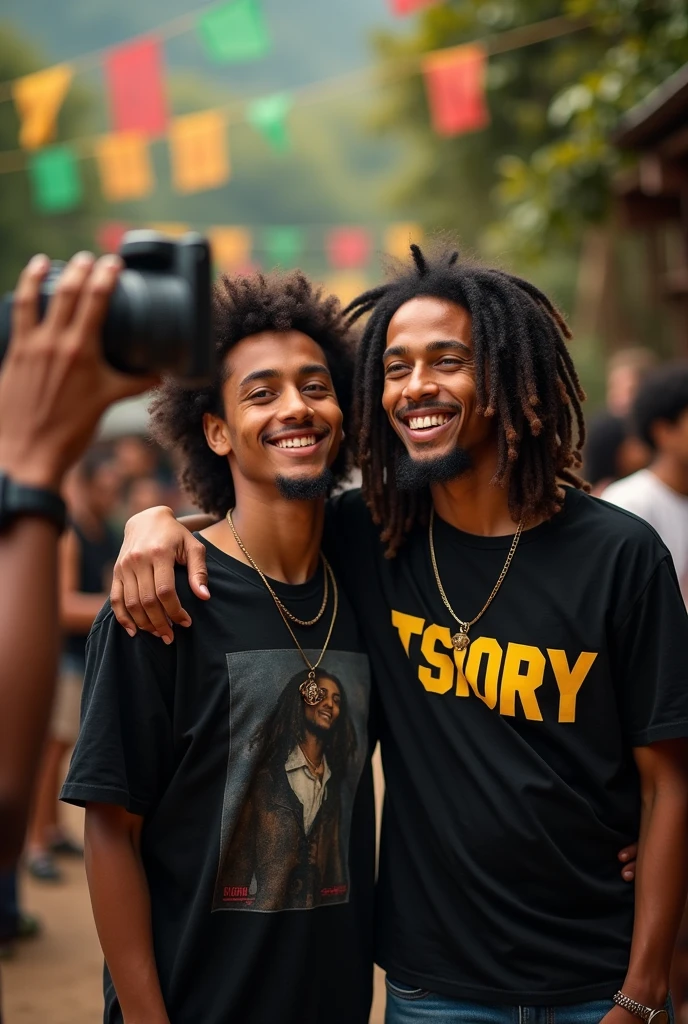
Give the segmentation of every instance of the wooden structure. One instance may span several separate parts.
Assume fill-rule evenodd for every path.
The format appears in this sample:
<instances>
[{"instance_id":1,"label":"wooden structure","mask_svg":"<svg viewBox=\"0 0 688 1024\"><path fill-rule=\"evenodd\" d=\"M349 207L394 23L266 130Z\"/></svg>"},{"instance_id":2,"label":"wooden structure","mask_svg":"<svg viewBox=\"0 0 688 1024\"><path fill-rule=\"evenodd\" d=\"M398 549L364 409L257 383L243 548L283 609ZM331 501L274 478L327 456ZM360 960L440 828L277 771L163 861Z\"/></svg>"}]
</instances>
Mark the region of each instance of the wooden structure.
<instances>
[{"instance_id":1,"label":"wooden structure","mask_svg":"<svg viewBox=\"0 0 688 1024\"><path fill-rule=\"evenodd\" d=\"M636 165L619 174L614 183L622 223L646 234L648 265L653 304L668 303L674 327L676 355L688 356L688 63L658 88L643 102L628 112L619 124L612 141L618 148L636 153L638 158Z\"/></svg>"}]
</instances>

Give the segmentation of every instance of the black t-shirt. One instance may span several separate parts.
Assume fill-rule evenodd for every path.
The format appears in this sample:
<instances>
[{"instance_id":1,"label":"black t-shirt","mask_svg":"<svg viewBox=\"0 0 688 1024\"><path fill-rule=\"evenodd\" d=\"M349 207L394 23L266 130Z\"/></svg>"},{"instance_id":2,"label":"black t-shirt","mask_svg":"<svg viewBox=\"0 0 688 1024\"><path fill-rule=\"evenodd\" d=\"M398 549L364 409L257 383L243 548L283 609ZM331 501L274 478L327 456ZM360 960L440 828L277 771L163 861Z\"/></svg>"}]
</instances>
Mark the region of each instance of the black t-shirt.
<instances>
[{"instance_id":1,"label":"black t-shirt","mask_svg":"<svg viewBox=\"0 0 688 1024\"><path fill-rule=\"evenodd\" d=\"M168 647L145 633L130 639L105 605L89 636L81 731L61 798L73 803L112 802L144 817L141 851L150 890L155 957L171 1024L366 1024L371 1002L374 862L374 809L367 724L370 686L368 660L362 652L354 615L341 589L338 618L322 666L339 712L320 725L325 741L321 783L301 755L299 736L307 709L297 689L305 674L304 664L266 588L255 571L207 543L210 602L200 602L191 594L183 567L177 574L177 590L194 623ZM302 620L315 616L323 599L321 570L303 586L272 585L287 607ZM294 629L311 662L317 659L331 621L332 599L317 626ZM106 969L106 1024L123 1021L116 995Z\"/></svg>"},{"instance_id":2,"label":"black t-shirt","mask_svg":"<svg viewBox=\"0 0 688 1024\"><path fill-rule=\"evenodd\" d=\"M688 620L668 551L650 526L626 512L568 488L564 510L552 520L525 532L499 593L482 618L471 629L469 651L455 654L449 638L458 628L440 599L430 560L427 526L416 530L394 560L385 559L377 531L357 494L345 494L331 512L328 527L332 554L339 552L338 570L356 604L381 704L380 731L386 790L376 909L376 959L396 980L452 997L510 1004L562 1004L611 997L625 977L632 931L634 890L621 876L617 852L639 834L639 782L631 748L688 734ZM468 620L480 611L501 571L512 539L467 535L438 519L435 526L435 548L442 582L455 613Z\"/></svg>"},{"instance_id":3,"label":"black t-shirt","mask_svg":"<svg viewBox=\"0 0 688 1024\"><path fill-rule=\"evenodd\" d=\"M113 567L120 548L121 538L109 524L103 523L100 537L93 537L84 532L73 520L69 526L76 536L79 552L79 577L78 590L83 593L95 594L109 592ZM86 634L66 634L63 643L64 652L81 659L85 658Z\"/></svg>"}]
</instances>

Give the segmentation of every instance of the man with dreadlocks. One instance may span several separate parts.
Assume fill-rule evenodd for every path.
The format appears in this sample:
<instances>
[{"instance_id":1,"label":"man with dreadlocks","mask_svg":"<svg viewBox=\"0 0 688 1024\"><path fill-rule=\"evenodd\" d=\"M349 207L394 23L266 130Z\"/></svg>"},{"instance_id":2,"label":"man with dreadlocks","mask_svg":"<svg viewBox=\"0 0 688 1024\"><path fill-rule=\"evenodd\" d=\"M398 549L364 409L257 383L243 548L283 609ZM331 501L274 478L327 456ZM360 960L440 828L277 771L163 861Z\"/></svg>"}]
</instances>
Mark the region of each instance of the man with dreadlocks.
<instances>
[{"instance_id":1,"label":"man with dreadlocks","mask_svg":"<svg viewBox=\"0 0 688 1024\"><path fill-rule=\"evenodd\" d=\"M670 959L685 897L688 856L688 689L684 675L688 621L668 551L646 523L587 494L577 471L584 434L581 388L566 345L569 332L560 314L538 289L517 277L461 261L451 252L431 261L414 245L412 268L356 300L349 309L352 322L367 314L356 367L357 439L364 498L346 493L331 510L330 542L365 635L382 710L380 731L386 786L377 904L377 961L387 970L388 1024L423 1022L629 1024L634 1018L665 1022ZM153 523L167 563L175 547L191 558L194 545L181 542L179 528L155 511L128 546L135 551ZM637 890L625 886L614 867L615 850L640 834ZM165 594L153 622L162 633L163 607L177 623L185 619ZM142 577L143 597L151 611L155 605ZM119 600L119 619L134 626Z\"/></svg>"}]
</instances>

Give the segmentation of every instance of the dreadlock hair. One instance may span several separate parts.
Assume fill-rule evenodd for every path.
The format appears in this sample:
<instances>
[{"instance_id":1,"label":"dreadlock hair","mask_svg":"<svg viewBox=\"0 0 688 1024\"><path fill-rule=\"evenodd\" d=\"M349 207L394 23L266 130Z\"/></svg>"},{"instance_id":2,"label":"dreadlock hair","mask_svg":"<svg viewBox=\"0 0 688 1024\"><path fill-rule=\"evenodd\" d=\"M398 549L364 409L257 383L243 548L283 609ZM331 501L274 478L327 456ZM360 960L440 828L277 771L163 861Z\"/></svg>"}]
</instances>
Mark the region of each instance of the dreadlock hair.
<instances>
[{"instance_id":1,"label":"dreadlock hair","mask_svg":"<svg viewBox=\"0 0 688 1024\"><path fill-rule=\"evenodd\" d=\"M354 381L356 446L362 473L363 496L387 544L386 557L394 557L407 534L417 521L426 522L430 506L430 491L402 492L395 482L394 454L401 444L381 405L384 384L383 357L389 324L395 312L407 301L423 295L453 301L471 314L478 414L496 419L498 461L492 484L508 487L509 511L514 520L549 517L561 509L564 494L559 481L587 490L587 485L574 471L580 466L585 430L581 404L585 397L565 341L572 336L560 312L538 288L521 278L459 258L458 252L445 250L430 260L415 243L410 247L414 265L399 272L390 281L359 296L344 310L351 325L370 312L357 355Z\"/></svg>"},{"instance_id":2,"label":"dreadlock hair","mask_svg":"<svg viewBox=\"0 0 688 1024\"><path fill-rule=\"evenodd\" d=\"M250 746L259 748L262 763L270 766L276 771L282 770L289 755L297 743L303 743L306 737L306 726L305 705L300 692L300 687L309 677L308 669L297 672L288 682L281 693L274 711L267 721L257 728L251 739ZM333 681L337 685L340 695L340 709L338 718L332 725L329 733L323 740L323 746L334 781L340 783L346 775L357 748L356 733L349 713L347 696L342 684L336 675L318 667L315 671L315 682L325 679Z\"/></svg>"},{"instance_id":3,"label":"dreadlock hair","mask_svg":"<svg viewBox=\"0 0 688 1024\"><path fill-rule=\"evenodd\" d=\"M227 355L242 339L264 331L281 332L297 330L308 336L322 348L327 360L339 404L346 420L350 412L353 359L352 331L343 316L339 300L333 296L326 296L298 270L286 275L221 276L213 288L213 329L217 369L213 384L199 389L189 389L172 379L167 379L156 392L150 407L152 435L163 447L176 450L179 456L178 475L181 484L200 508L221 517L235 503L235 490L227 458L214 453L207 444L203 426L204 413L225 417L221 389L228 376ZM331 470L334 483L338 482L348 473L351 457L345 441Z\"/></svg>"}]
</instances>

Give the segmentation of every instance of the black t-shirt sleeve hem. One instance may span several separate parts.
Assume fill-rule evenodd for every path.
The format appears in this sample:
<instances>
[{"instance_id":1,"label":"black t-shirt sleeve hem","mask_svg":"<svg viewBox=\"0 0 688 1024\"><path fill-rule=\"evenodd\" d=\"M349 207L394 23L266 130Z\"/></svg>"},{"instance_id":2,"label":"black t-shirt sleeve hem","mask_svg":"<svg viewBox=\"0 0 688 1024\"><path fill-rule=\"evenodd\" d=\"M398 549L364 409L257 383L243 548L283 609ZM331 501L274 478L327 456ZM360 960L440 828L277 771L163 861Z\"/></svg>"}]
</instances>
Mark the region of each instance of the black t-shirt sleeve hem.
<instances>
[{"instance_id":1,"label":"black t-shirt sleeve hem","mask_svg":"<svg viewBox=\"0 0 688 1024\"><path fill-rule=\"evenodd\" d=\"M653 726L641 731L631 734L629 738L630 742L633 747L641 747L648 746L654 743L673 739L688 738L688 720L682 720L682 721Z\"/></svg>"},{"instance_id":2,"label":"black t-shirt sleeve hem","mask_svg":"<svg viewBox=\"0 0 688 1024\"><path fill-rule=\"evenodd\" d=\"M122 807L130 813L141 816L145 816L149 808L147 803L134 797L125 790L115 787L107 787L95 785L69 783L64 785L60 794L61 801L83 807L90 803L100 803L117 805Z\"/></svg>"}]
</instances>

